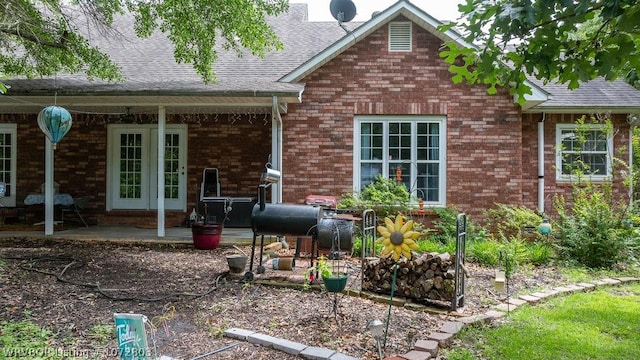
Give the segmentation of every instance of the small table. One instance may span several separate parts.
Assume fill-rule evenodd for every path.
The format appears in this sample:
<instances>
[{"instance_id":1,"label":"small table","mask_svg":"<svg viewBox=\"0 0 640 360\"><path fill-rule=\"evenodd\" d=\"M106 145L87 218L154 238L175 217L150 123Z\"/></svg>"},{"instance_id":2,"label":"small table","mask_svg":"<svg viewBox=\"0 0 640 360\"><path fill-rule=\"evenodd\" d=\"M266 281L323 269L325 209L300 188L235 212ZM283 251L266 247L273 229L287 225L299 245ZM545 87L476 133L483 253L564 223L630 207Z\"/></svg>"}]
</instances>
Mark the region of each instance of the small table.
<instances>
[{"instance_id":1,"label":"small table","mask_svg":"<svg viewBox=\"0 0 640 360\"><path fill-rule=\"evenodd\" d=\"M54 205L63 205L67 206L72 205L74 201L73 197L69 194L62 193L58 193L53 196ZM24 205L31 205L44 204L45 200L45 194L29 194L24 200Z\"/></svg>"},{"instance_id":2,"label":"small table","mask_svg":"<svg viewBox=\"0 0 640 360\"><path fill-rule=\"evenodd\" d=\"M73 197L69 194L63 193L58 193L53 196L54 207L56 205L62 205L66 206L73 205L74 201ZM24 204L27 206L42 204L44 204L45 200L45 194L29 194L24 200ZM40 225L44 224L44 222L39 222L33 225ZM58 224L62 221L54 221L54 224Z\"/></svg>"}]
</instances>

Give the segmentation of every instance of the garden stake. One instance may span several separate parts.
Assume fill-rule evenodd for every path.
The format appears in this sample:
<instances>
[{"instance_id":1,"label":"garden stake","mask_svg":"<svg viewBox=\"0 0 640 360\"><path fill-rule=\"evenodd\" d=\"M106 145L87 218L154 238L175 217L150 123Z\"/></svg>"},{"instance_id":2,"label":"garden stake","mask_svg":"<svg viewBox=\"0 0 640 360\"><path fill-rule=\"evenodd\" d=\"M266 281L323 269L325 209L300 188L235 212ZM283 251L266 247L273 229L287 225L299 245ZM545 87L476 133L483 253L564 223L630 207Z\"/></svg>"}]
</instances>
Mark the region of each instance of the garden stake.
<instances>
[{"instance_id":1,"label":"garden stake","mask_svg":"<svg viewBox=\"0 0 640 360\"><path fill-rule=\"evenodd\" d=\"M387 334L390 320L392 304L393 304L393 298L396 280L397 274L398 264L397 261L394 265L394 272L393 274L391 290L389 306L385 329L384 334L384 339L382 348L386 348Z\"/></svg>"}]
</instances>

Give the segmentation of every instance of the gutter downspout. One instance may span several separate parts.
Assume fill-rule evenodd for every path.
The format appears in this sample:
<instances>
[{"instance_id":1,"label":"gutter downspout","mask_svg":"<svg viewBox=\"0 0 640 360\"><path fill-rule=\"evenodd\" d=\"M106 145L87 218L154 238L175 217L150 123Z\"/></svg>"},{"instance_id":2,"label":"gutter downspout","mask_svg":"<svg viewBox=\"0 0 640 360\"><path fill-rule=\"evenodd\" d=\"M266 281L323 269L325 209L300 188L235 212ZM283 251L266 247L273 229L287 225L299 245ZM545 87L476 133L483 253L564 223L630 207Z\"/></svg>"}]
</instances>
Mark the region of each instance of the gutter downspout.
<instances>
[{"instance_id":1,"label":"gutter downspout","mask_svg":"<svg viewBox=\"0 0 640 360\"><path fill-rule=\"evenodd\" d=\"M635 125L630 124L629 135L629 157L628 161L629 167L629 203L630 209L633 205L634 200L633 198L634 184L633 179L634 181L633 175L635 170L633 166L633 136Z\"/></svg>"},{"instance_id":2,"label":"gutter downspout","mask_svg":"<svg viewBox=\"0 0 640 360\"><path fill-rule=\"evenodd\" d=\"M545 114L543 111L541 120L538 121L538 210L540 214L544 214L545 210L545 195L544 191L545 187L544 176L544 147L545 143L544 138L544 128Z\"/></svg>"},{"instance_id":3,"label":"gutter downspout","mask_svg":"<svg viewBox=\"0 0 640 360\"><path fill-rule=\"evenodd\" d=\"M282 119L279 111L278 100L278 96L273 96L272 109L272 152L271 160L273 168L282 172L282 150L283 146L282 141ZM271 195L272 203L282 203L282 187L283 179L271 185Z\"/></svg>"}]
</instances>

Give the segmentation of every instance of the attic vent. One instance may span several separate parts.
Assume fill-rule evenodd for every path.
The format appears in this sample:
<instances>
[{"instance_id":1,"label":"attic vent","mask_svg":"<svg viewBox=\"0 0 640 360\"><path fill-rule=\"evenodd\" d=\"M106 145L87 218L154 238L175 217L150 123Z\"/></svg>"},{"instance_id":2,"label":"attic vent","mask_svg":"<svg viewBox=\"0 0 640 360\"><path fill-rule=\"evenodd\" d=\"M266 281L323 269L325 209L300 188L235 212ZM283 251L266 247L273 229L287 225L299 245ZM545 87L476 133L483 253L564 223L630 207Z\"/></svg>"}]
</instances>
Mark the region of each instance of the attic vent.
<instances>
[{"instance_id":1,"label":"attic vent","mask_svg":"<svg viewBox=\"0 0 640 360\"><path fill-rule=\"evenodd\" d=\"M412 22L390 22L389 25L389 51L412 51Z\"/></svg>"}]
</instances>

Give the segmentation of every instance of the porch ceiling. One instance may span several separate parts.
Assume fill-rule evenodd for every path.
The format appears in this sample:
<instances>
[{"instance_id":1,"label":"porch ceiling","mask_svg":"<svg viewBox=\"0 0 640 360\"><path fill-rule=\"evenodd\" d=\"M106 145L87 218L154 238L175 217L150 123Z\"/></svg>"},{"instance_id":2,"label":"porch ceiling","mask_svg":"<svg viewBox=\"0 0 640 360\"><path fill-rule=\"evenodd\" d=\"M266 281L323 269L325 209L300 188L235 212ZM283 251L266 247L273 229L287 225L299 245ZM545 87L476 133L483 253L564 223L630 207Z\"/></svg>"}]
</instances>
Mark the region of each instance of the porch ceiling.
<instances>
[{"instance_id":1,"label":"porch ceiling","mask_svg":"<svg viewBox=\"0 0 640 360\"><path fill-rule=\"evenodd\" d=\"M129 112L133 114L142 113L156 113L159 106L164 106L167 113L224 113L235 112L258 113L270 113L272 108L273 96L277 96L282 112L286 112L286 105L291 102L300 103L300 98L289 93L281 94L270 93L269 95L249 94L238 94L231 96L177 95L123 95L119 96L99 95L69 96L0 96L0 113L37 113L45 107L54 104L64 107L70 111L96 113L117 114Z\"/></svg>"}]
</instances>

